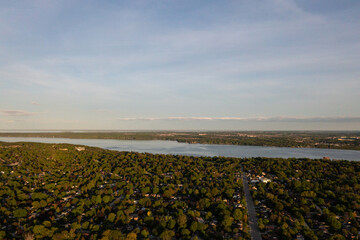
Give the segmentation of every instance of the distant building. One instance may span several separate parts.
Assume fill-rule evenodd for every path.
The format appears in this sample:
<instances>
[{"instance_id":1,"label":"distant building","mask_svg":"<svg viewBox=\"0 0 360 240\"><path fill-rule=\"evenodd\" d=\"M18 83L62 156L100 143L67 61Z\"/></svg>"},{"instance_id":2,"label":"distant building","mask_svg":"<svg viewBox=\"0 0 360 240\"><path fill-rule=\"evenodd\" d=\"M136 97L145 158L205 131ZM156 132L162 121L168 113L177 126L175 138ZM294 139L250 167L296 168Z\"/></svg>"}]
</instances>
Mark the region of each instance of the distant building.
<instances>
[{"instance_id":1,"label":"distant building","mask_svg":"<svg viewBox=\"0 0 360 240\"><path fill-rule=\"evenodd\" d=\"M271 182L271 180L267 178L263 177L260 177L259 179L261 182L266 183Z\"/></svg>"},{"instance_id":2,"label":"distant building","mask_svg":"<svg viewBox=\"0 0 360 240\"><path fill-rule=\"evenodd\" d=\"M296 239L297 240L305 240L304 236L300 234L297 234Z\"/></svg>"},{"instance_id":3,"label":"distant building","mask_svg":"<svg viewBox=\"0 0 360 240\"><path fill-rule=\"evenodd\" d=\"M78 151L84 151L85 149L85 147L76 147L74 148Z\"/></svg>"}]
</instances>

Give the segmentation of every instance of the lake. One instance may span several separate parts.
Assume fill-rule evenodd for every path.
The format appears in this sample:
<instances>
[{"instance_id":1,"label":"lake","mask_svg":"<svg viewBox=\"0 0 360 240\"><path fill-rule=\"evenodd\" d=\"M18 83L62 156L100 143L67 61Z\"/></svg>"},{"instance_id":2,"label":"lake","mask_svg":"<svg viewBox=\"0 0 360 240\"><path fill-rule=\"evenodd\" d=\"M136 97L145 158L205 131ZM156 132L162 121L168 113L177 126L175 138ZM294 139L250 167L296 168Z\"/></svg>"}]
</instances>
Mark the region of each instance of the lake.
<instances>
[{"instance_id":1,"label":"lake","mask_svg":"<svg viewBox=\"0 0 360 240\"><path fill-rule=\"evenodd\" d=\"M302 158L319 159L324 157L328 157L331 159L338 159L356 161L360 161L360 151L350 150L327 149L307 148L295 148L273 147L251 146L225 145L197 144L179 143L175 141L171 141L149 140L145 141L141 140L121 140L99 139L78 139L56 138L36 138L14 137L0 137L0 141L9 142L17 142L21 141L26 142L55 143L65 143L90 146L119 151L124 151L145 152L157 154L170 154L181 155L204 156L214 156L237 157L241 158L248 157L262 157L297 158Z\"/></svg>"}]
</instances>

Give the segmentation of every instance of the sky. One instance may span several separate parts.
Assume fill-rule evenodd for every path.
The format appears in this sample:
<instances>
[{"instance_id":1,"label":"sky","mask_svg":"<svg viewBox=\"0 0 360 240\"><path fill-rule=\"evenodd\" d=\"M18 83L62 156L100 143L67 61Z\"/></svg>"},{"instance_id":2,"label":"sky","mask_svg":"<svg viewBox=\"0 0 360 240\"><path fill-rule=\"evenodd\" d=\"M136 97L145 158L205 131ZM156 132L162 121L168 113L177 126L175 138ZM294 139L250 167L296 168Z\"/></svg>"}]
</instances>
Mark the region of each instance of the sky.
<instances>
[{"instance_id":1,"label":"sky","mask_svg":"<svg viewBox=\"0 0 360 240\"><path fill-rule=\"evenodd\" d=\"M234 1L192 0L125 1L95 0L48 1L44 0L0 0L0 130L31 130L50 129L87 130L360 130L360 1L346 0L238 0Z\"/></svg>"}]
</instances>

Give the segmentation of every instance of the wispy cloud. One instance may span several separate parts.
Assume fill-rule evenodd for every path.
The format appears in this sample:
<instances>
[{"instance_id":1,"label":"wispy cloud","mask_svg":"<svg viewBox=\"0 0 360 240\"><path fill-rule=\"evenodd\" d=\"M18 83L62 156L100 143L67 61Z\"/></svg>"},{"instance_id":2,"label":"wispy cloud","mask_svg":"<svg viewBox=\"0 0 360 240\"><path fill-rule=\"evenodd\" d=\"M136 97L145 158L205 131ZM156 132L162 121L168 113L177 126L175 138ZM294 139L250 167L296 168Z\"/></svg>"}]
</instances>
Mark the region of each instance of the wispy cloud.
<instances>
[{"instance_id":1,"label":"wispy cloud","mask_svg":"<svg viewBox=\"0 0 360 240\"><path fill-rule=\"evenodd\" d=\"M42 67L36 66L32 66L32 64L26 64L19 63L15 64L9 64L0 68L0 75L5 81L9 83L24 87L33 87L37 89L48 90L54 90L70 92L78 92L79 89L86 93L104 92L109 93L110 88L103 85L103 84L88 82L83 79L65 74L60 72L54 72L47 69L48 65L45 68L43 64Z\"/></svg>"},{"instance_id":2,"label":"wispy cloud","mask_svg":"<svg viewBox=\"0 0 360 240\"><path fill-rule=\"evenodd\" d=\"M20 110L14 110L4 109L0 109L0 115L3 116L32 116L36 114L37 113L31 112Z\"/></svg>"},{"instance_id":3,"label":"wispy cloud","mask_svg":"<svg viewBox=\"0 0 360 240\"><path fill-rule=\"evenodd\" d=\"M94 109L93 111L98 113L111 114L115 114L116 112L116 111L109 109Z\"/></svg>"},{"instance_id":4,"label":"wispy cloud","mask_svg":"<svg viewBox=\"0 0 360 240\"><path fill-rule=\"evenodd\" d=\"M0 103L12 102L11 106L0 104L0 108L21 109L31 111L38 107L35 113L18 110L0 110L0 116L8 120L16 120L15 127L41 128L45 126L60 128L72 127L97 128L106 127L135 129L144 128L198 128L227 129L254 128L258 126L302 128L315 127L360 128L359 117L338 117L343 116L360 116L359 100L360 76L360 21L358 17L360 5L354 1L341 2L334 0L328 0L326 6L321 2L289 0L245 1L200 1L195 4L191 1L140 1L104 3L96 0L85 5L77 1L62 2L27 1L4 1L0 3ZM67 123L66 120L84 120L84 123ZM332 117L304 117L300 116L336 116Z\"/></svg>"},{"instance_id":5,"label":"wispy cloud","mask_svg":"<svg viewBox=\"0 0 360 240\"><path fill-rule=\"evenodd\" d=\"M162 121L166 120L183 121L195 121L193 120L200 121L253 121L276 122L360 122L360 117L136 117L132 118L120 118L117 120L124 121Z\"/></svg>"},{"instance_id":6,"label":"wispy cloud","mask_svg":"<svg viewBox=\"0 0 360 240\"><path fill-rule=\"evenodd\" d=\"M1 119L0 119L0 122L7 123L13 123L17 121L13 120Z\"/></svg>"}]
</instances>

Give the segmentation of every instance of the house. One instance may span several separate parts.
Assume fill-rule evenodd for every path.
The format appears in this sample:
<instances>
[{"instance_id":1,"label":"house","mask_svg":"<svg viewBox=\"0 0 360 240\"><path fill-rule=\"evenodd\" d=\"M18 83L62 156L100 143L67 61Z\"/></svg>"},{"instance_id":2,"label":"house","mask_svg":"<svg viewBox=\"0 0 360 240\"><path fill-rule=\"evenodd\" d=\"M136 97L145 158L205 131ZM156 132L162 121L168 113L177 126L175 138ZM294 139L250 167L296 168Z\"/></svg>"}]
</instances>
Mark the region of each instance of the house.
<instances>
[{"instance_id":1,"label":"house","mask_svg":"<svg viewBox=\"0 0 360 240\"><path fill-rule=\"evenodd\" d=\"M85 149L85 147L78 147L80 146L74 148L78 151L84 151Z\"/></svg>"},{"instance_id":2,"label":"house","mask_svg":"<svg viewBox=\"0 0 360 240\"><path fill-rule=\"evenodd\" d=\"M264 228L268 231L274 231L276 229L276 225L268 225Z\"/></svg>"},{"instance_id":3,"label":"house","mask_svg":"<svg viewBox=\"0 0 360 240\"><path fill-rule=\"evenodd\" d=\"M198 217L196 218L198 222L203 223L204 223L204 219L200 217Z\"/></svg>"},{"instance_id":4,"label":"house","mask_svg":"<svg viewBox=\"0 0 360 240\"><path fill-rule=\"evenodd\" d=\"M266 183L271 182L271 180L267 178L263 177L260 177L259 179L261 182Z\"/></svg>"},{"instance_id":5,"label":"house","mask_svg":"<svg viewBox=\"0 0 360 240\"><path fill-rule=\"evenodd\" d=\"M215 226L217 226L217 222L218 224L217 220L212 220L210 223L210 225Z\"/></svg>"},{"instance_id":6,"label":"house","mask_svg":"<svg viewBox=\"0 0 360 240\"><path fill-rule=\"evenodd\" d=\"M258 183L260 181L256 179L253 179L249 182L252 184Z\"/></svg>"},{"instance_id":7,"label":"house","mask_svg":"<svg viewBox=\"0 0 360 240\"><path fill-rule=\"evenodd\" d=\"M296 236L296 240L305 240L304 236L300 234L297 234Z\"/></svg>"}]
</instances>

